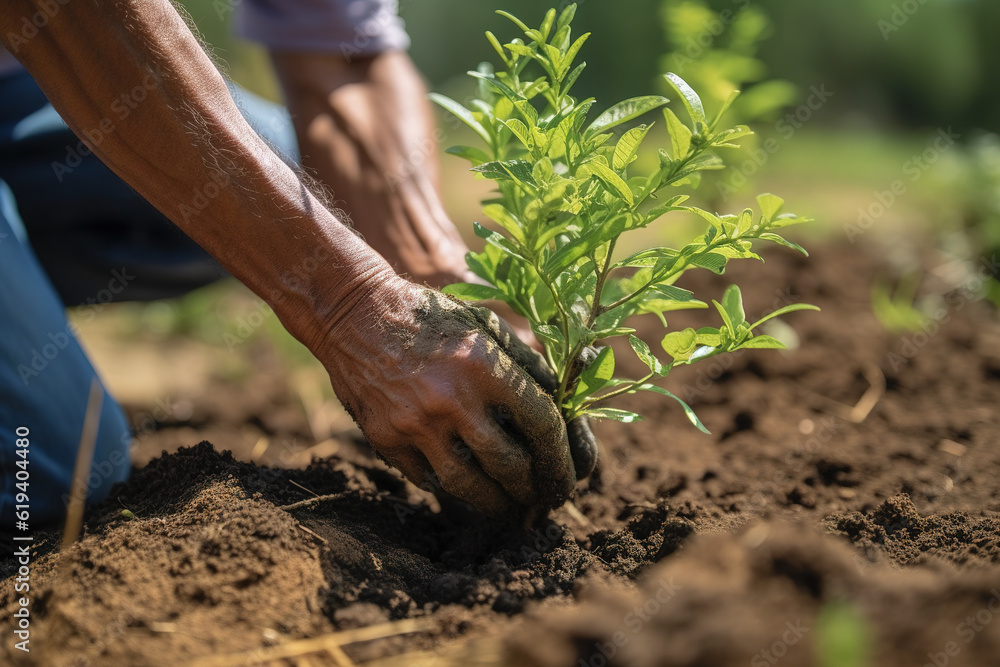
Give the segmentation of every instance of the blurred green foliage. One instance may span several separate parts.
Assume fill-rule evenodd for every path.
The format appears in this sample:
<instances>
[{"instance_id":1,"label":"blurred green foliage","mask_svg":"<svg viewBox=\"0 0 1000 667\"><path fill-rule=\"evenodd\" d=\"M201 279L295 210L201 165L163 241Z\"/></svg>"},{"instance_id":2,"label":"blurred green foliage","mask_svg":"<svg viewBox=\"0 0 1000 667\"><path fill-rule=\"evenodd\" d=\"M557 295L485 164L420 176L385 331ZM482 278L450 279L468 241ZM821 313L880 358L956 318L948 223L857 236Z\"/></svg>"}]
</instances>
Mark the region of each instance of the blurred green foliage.
<instances>
[{"instance_id":1,"label":"blurred green foliage","mask_svg":"<svg viewBox=\"0 0 1000 667\"><path fill-rule=\"evenodd\" d=\"M928 323L929 318L918 306L916 297L921 277L919 273L912 273L903 277L894 288L884 279L878 279L872 284L871 299L873 311L881 324L888 331L901 334L918 331Z\"/></svg>"},{"instance_id":2,"label":"blurred green foliage","mask_svg":"<svg viewBox=\"0 0 1000 667\"><path fill-rule=\"evenodd\" d=\"M823 606L815 621L816 628L814 641L816 664L820 667L868 667L871 663L873 639L868 620L848 602L830 601Z\"/></svg>"},{"instance_id":3,"label":"blurred green foliage","mask_svg":"<svg viewBox=\"0 0 1000 667\"><path fill-rule=\"evenodd\" d=\"M716 18L728 11L739 16L719 46L739 53L760 29L768 37L743 65L749 73L763 65L771 76L790 81L803 90L822 83L837 92L821 122L868 126L896 126L918 128L953 125L958 132L975 127L1000 128L1000 87L994 63L1000 62L1000 44L993 34L1000 23L1000 4L994 0L839 0L835 2L803 2L796 0L710 0L706 3ZM619 99L641 93L662 71L660 55L670 50L660 18L662 0L631 0L626 4L604 0L581 2L576 22L580 30L595 33L588 47L588 68L580 84L596 93L598 100ZM437 88L462 72L459 63L489 59L488 48L477 42L485 29L497 30L498 20L490 12L498 7L519 15L540 17L544 7L527 0L500 0L490 3L449 0L402 1L400 8L414 38L413 57ZM702 18L703 28L710 34L713 17ZM667 0L667 7L687 4L680 0ZM772 26L763 25L762 13L770 17Z\"/></svg>"},{"instance_id":4,"label":"blurred green foliage","mask_svg":"<svg viewBox=\"0 0 1000 667\"><path fill-rule=\"evenodd\" d=\"M995 63L1000 62L1000 41L994 37L1000 22L1000 3L995 0L838 0L834 2L802 2L798 0L706 0L715 18L730 12L739 16L720 45L738 54L754 41L757 30L769 35L756 54L746 50L743 75L751 83L762 65L772 76L790 81L803 90L823 83L836 92L831 108L820 122L882 127L889 125L918 128L953 125L959 133L972 128L1000 130L1000 89ZM576 21L580 30L594 32L581 85L597 92L598 100L622 99L642 93L662 72L661 56L669 50L661 18L662 0L629 0L628 4L603 0L586 0L580 4ZM500 29L502 19L493 13L496 8L539 20L545 7L529 0L496 0L490 3L461 0L401 0L400 10L414 42L410 53L435 89L446 88L466 71L466 63L488 60L491 52L482 39L483 31ZM259 93L275 98L277 91L263 51L231 37L228 28L240 0L181 0L206 38L229 67L234 78ZM689 4L681 0L666 0L668 7ZM696 18L694 9L690 20L712 23L712 18ZM770 17L771 27L761 20L762 13Z\"/></svg>"},{"instance_id":5,"label":"blurred green foliage","mask_svg":"<svg viewBox=\"0 0 1000 667\"><path fill-rule=\"evenodd\" d=\"M1000 22L1000 4L992 0L839 0L835 2L797 2L793 0L760 0L760 4L775 20L775 36L761 49L761 58L772 67L772 73L804 85L825 84L838 92L831 117L842 117L849 121L922 127L954 125L956 130L996 126L1000 118L994 64L1000 54L994 30Z\"/></svg>"},{"instance_id":6,"label":"blurred green foliage","mask_svg":"<svg viewBox=\"0 0 1000 667\"><path fill-rule=\"evenodd\" d=\"M749 124L756 121L773 119L778 110L796 101L798 94L795 85L783 80L764 80L768 73L767 65L756 57L761 43L773 33L772 24L766 13L758 7L748 6L744 9L733 7L717 12L711 8L706 0L664 0L661 6L661 16L669 50L660 60L660 71L673 71L686 79L700 94L710 112L720 108L735 89L743 91L730 108L727 117L728 122Z\"/></svg>"}]
</instances>

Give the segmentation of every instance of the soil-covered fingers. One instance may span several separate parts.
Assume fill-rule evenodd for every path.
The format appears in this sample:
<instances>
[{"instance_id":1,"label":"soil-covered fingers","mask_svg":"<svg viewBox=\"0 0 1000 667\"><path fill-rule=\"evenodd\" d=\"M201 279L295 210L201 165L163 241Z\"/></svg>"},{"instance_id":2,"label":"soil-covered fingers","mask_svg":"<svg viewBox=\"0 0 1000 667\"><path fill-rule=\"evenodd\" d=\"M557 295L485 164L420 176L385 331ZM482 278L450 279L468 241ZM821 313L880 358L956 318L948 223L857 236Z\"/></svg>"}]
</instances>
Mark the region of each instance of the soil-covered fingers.
<instances>
[{"instance_id":1,"label":"soil-covered fingers","mask_svg":"<svg viewBox=\"0 0 1000 667\"><path fill-rule=\"evenodd\" d=\"M466 405L450 391L442 389L440 383L417 380L413 385L421 390L414 393L400 392L397 411L361 425L370 444L382 459L397 469L413 484L436 495L446 494L464 501L491 516L503 516L517 503L518 491L530 477L528 456L488 430L483 424L489 420L486 409L480 406L478 420L471 417L475 400ZM498 461L506 463L501 477L506 483L484 469L496 470ZM508 492L508 485L515 493Z\"/></svg>"},{"instance_id":2,"label":"soil-covered fingers","mask_svg":"<svg viewBox=\"0 0 1000 667\"><path fill-rule=\"evenodd\" d=\"M562 503L570 494L576 480L564 422L548 391L538 381L553 386L554 378L542 358L518 339L495 314L484 308L469 308L437 293L427 292L427 306L418 316L423 323L418 339L429 338L431 343L442 340L448 331L460 332L462 343L451 350L441 349L448 361L448 370L454 373L461 399L466 402L467 411L458 432L459 438L470 447L479 467L499 483L518 504L551 507Z\"/></svg>"},{"instance_id":3,"label":"soil-covered fingers","mask_svg":"<svg viewBox=\"0 0 1000 667\"><path fill-rule=\"evenodd\" d=\"M514 361L528 372L535 381L550 393L555 392L557 383L556 375L549 366L542 355L524 342L513 327L489 308L478 306L466 306L467 310L474 316L475 320L484 331L489 334Z\"/></svg>"},{"instance_id":4,"label":"soil-covered fingers","mask_svg":"<svg viewBox=\"0 0 1000 667\"><path fill-rule=\"evenodd\" d=\"M551 394L556 390L556 376L541 355L533 349L523 343L506 321L487 308L472 306L470 310L484 329L498 342L506 353L519 365L527 371L538 384ZM567 424L569 444L577 480L582 480L589 476L596 466L598 451L596 438L586 417L580 417ZM586 358L591 362L596 356L594 349L588 348Z\"/></svg>"},{"instance_id":5,"label":"soil-covered fingers","mask_svg":"<svg viewBox=\"0 0 1000 667\"><path fill-rule=\"evenodd\" d=\"M553 507L562 503L571 494L576 478L563 419L548 393L519 365L502 350L497 348L488 352L492 371L482 384L483 397L490 406L490 423L482 437L484 442L505 443L504 451L523 451L528 463L529 480L521 479L524 473L516 468L511 468L502 456L492 459L484 457L481 463L522 504L536 506ZM484 453L495 453L498 445L483 448Z\"/></svg>"},{"instance_id":6,"label":"soil-covered fingers","mask_svg":"<svg viewBox=\"0 0 1000 667\"><path fill-rule=\"evenodd\" d=\"M564 487L565 493L551 492L550 476L535 477L538 465L549 467L550 451L568 452L564 434L557 433L558 441L548 447L532 446L531 440L545 437L551 426L522 419L517 415L525 408L496 405L493 397L497 392L483 376L490 376L480 358L455 359L453 365L458 372L453 386L440 381L433 368L427 369L430 376L414 381L419 392L400 394L407 406L369 425L365 430L373 447L391 465L397 468L415 485L439 495L443 492L464 501L491 516L503 516L518 506L555 505L562 501L572 487ZM524 435L518 423L535 425L536 436ZM523 388L535 384L522 373L519 382ZM568 470L568 453L561 468ZM536 387L535 393L544 398L545 394ZM509 359L505 365L514 367Z\"/></svg>"},{"instance_id":7,"label":"soil-covered fingers","mask_svg":"<svg viewBox=\"0 0 1000 667\"><path fill-rule=\"evenodd\" d=\"M567 423L567 431L570 450L577 480L583 480L591 475L596 466L598 455L598 449L597 440L591 428L589 419L583 415Z\"/></svg>"}]
</instances>

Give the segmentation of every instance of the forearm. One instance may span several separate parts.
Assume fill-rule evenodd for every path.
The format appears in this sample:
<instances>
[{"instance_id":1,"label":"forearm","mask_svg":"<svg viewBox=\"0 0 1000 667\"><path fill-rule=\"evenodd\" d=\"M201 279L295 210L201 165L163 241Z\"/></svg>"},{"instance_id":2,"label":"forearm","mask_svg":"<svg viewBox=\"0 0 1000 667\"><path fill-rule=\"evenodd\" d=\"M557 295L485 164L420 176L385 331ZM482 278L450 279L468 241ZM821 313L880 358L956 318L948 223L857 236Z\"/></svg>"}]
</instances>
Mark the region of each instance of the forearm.
<instances>
[{"instance_id":1,"label":"forearm","mask_svg":"<svg viewBox=\"0 0 1000 667\"><path fill-rule=\"evenodd\" d=\"M467 278L464 256L468 249L444 210L438 189L437 135L422 79L405 52L389 51L372 57L347 61L334 52L273 52L272 57L295 123L304 164L317 174L344 203L357 229L392 265L419 281L439 286Z\"/></svg>"},{"instance_id":2,"label":"forearm","mask_svg":"<svg viewBox=\"0 0 1000 667\"><path fill-rule=\"evenodd\" d=\"M73 1L61 6L31 40L14 40L24 19L40 10L31 0L1 0L0 37L34 77L52 103L74 131L88 142L98 157L222 263L232 273L269 302L288 327L304 342L320 338L365 291L360 287L379 274L392 274L388 265L326 209L245 122L231 98L224 81L176 11L166 0Z\"/></svg>"}]
</instances>

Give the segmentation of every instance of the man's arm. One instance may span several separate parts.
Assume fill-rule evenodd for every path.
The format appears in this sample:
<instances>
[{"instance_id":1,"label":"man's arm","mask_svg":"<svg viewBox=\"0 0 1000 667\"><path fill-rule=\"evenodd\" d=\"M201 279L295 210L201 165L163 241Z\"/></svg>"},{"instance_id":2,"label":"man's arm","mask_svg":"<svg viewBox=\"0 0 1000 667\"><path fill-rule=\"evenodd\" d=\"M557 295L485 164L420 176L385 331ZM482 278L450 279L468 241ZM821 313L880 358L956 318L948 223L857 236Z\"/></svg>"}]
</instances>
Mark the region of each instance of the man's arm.
<instances>
[{"instance_id":1,"label":"man's arm","mask_svg":"<svg viewBox=\"0 0 1000 667\"><path fill-rule=\"evenodd\" d=\"M271 51L272 59L296 128L303 165L313 171L322 182L329 185L350 215L354 227L396 270L437 287L463 280L476 280L467 270L464 257L468 249L443 208L439 194L438 143L432 114L422 79L405 51L391 51L348 59L334 52Z\"/></svg>"},{"instance_id":2,"label":"man's arm","mask_svg":"<svg viewBox=\"0 0 1000 667\"><path fill-rule=\"evenodd\" d=\"M375 448L413 480L456 495L494 514L508 510L512 503L554 505L569 495L575 478L560 413L536 383L452 303L395 275L388 263L335 218L246 124L228 93L224 81L167 0L76 1L61 5L29 40L19 33L24 20L42 9L31 0L0 0L0 35L74 131L91 144L96 155L272 306L284 325L326 365L339 398L353 414Z\"/></svg>"}]
</instances>

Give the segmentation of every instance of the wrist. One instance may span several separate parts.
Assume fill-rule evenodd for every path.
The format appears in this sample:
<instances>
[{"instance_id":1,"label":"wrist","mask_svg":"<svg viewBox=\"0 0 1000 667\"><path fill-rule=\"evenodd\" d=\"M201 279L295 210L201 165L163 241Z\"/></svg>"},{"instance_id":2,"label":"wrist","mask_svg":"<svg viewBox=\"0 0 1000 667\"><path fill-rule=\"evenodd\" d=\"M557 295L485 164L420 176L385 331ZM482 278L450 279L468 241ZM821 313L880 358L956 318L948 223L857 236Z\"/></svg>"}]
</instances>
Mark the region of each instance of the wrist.
<instances>
[{"instance_id":1,"label":"wrist","mask_svg":"<svg viewBox=\"0 0 1000 667\"><path fill-rule=\"evenodd\" d=\"M373 327L390 307L400 298L401 284L406 284L380 256L360 241L358 252L344 254L341 247L334 252L325 246L317 246L306 258L283 273L275 297L275 310L288 330L322 361L336 349L346 329Z\"/></svg>"}]
</instances>

